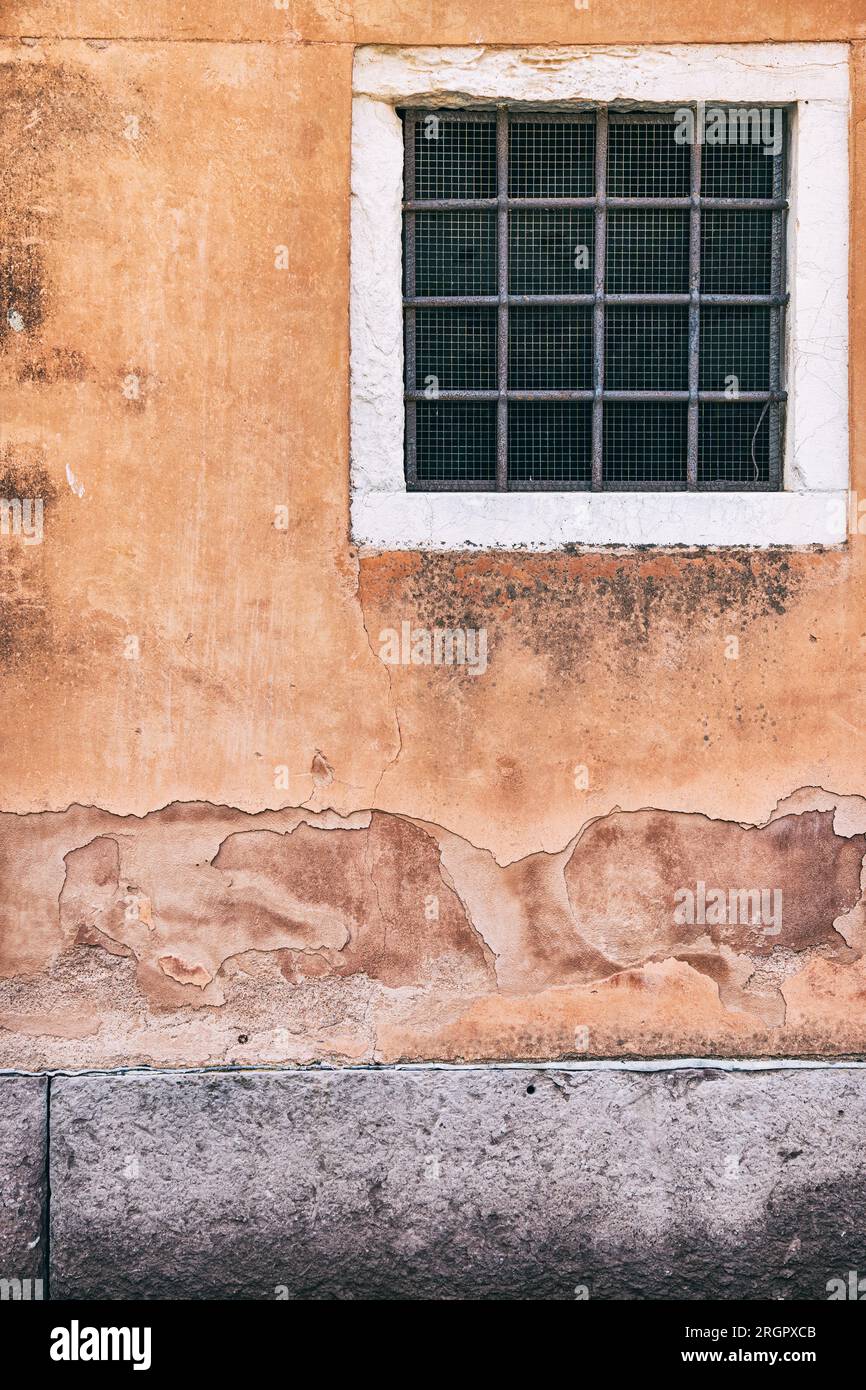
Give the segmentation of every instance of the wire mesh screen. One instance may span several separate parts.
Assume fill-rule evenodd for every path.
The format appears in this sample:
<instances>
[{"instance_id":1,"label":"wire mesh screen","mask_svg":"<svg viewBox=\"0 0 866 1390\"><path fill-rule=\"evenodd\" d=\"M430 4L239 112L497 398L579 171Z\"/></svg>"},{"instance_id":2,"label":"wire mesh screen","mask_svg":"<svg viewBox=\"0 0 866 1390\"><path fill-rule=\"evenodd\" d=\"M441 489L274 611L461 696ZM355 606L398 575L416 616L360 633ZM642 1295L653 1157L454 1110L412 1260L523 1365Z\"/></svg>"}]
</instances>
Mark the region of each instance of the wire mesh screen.
<instances>
[{"instance_id":1,"label":"wire mesh screen","mask_svg":"<svg viewBox=\"0 0 866 1390\"><path fill-rule=\"evenodd\" d=\"M415 388L426 393L427 398L442 390L495 390L497 385L497 311L483 308L433 308L417 310L415 351L416 365Z\"/></svg>"},{"instance_id":2,"label":"wire mesh screen","mask_svg":"<svg viewBox=\"0 0 866 1390\"><path fill-rule=\"evenodd\" d=\"M549 294L586 293L592 290L594 277L594 222L592 213L580 210L541 210L513 211L509 219L508 232L509 290L515 294Z\"/></svg>"},{"instance_id":3,"label":"wire mesh screen","mask_svg":"<svg viewBox=\"0 0 866 1390\"><path fill-rule=\"evenodd\" d=\"M564 306L549 307L515 307L510 311L508 340L509 362L508 371L510 388L523 391L565 391L572 389L591 391L593 379L592 359L593 337L592 311L588 308Z\"/></svg>"},{"instance_id":4,"label":"wire mesh screen","mask_svg":"<svg viewBox=\"0 0 866 1390\"><path fill-rule=\"evenodd\" d=\"M479 199L495 197L497 192L496 123L490 115L479 119L459 118L458 113L441 113L429 112L415 123L415 183L413 196L420 199Z\"/></svg>"},{"instance_id":5,"label":"wire mesh screen","mask_svg":"<svg viewBox=\"0 0 866 1390\"><path fill-rule=\"evenodd\" d=\"M672 111L497 109L406 110L404 209L406 445L407 488L424 490L631 489L767 489L780 487L785 393L782 378L786 196L786 113L779 108L688 108Z\"/></svg>"},{"instance_id":6,"label":"wire mesh screen","mask_svg":"<svg viewBox=\"0 0 866 1390\"><path fill-rule=\"evenodd\" d=\"M646 306L634 307L617 305L608 307L606 318L605 347L605 379L608 390L645 391L673 390L684 391L688 389L688 308L684 306Z\"/></svg>"},{"instance_id":7,"label":"wire mesh screen","mask_svg":"<svg viewBox=\"0 0 866 1390\"><path fill-rule=\"evenodd\" d=\"M701 402L700 409L699 483L709 485L721 482L747 486L767 483L769 475L769 449L772 419L771 412L780 408L769 401L763 403L742 403L733 408L723 404Z\"/></svg>"},{"instance_id":8,"label":"wire mesh screen","mask_svg":"<svg viewBox=\"0 0 866 1390\"><path fill-rule=\"evenodd\" d=\"M707 293L761 295L769 294L771 286L771 261L772 213L714 212L702 214L701 237L701 288Z\"/></svg>"},{"instance_id":9,"label":"wire mesh screen","mask_svg":"<svg viewBox=\"0 0 866 1390\"><path fill-rule=\"evenodd\" d=\"M690 221L688 212L675 210L611 210L608 216L607 237L606 284L609 293L687 293L689 288L689 271Z\"/></svg>"},{"instance_id":10,"label":"wire mesh screen","mask_svg":"<svg viewBox=\"0 0 866 1390\"><path fill-rule=\"evenodd\" d=\"M607 482L631 486L649 483L684 484L686 479L687 421L687 407L683 404L655 401L628 402L612 401L607 404L605 412L604 454L604 477Z\"/></svg>"},{"instance_id":11,"label":"wire mesh screen","mask_svg":"<svg viewBox=\"0 0 866 1390\"><path fill-rule=\"evenodd\" d=\"M497 247L495 214L483 212L452 211L439 214L418 213L416 225L414 274L416 293L421 296L494 294L497 287Z\"/></svg>"},{"instance_id":12,"label":"wire mesh screen","mask_svg":"<svg viewBox=\"0 0 866 1390\"><path fill-rule=\"evenodd\" d=\"M616 123L610 125L607 185L608 196L616 197L687 197L690 193L690 153L688 144L677 142L674 122L648 119Z\"/></svg>"},{"instance_id":13,"label":"wire mesh screen","mask_svg":"<svg viewBox=\"0 0 866 1390\"><path fill-rule=\"evenodd\" d=\"M595 127L590 122L522 121L518 116L512 118L509 124L508 192L511 197L535 198L591 197L594 189Z\"/></svg>"},{"instance_id":14,"label":"wire mesh screen","mask_svg":"<svg viewBox=\"0 0 866 1390\"><path fill-rule=\"evenodd\" d=\"M590 483L592 463L591 438L591 406L581 402L519 400L511 403L509 410L508 450L509 477L514 485L526 489L539 482Z\"/></svg>"},{"instance_id":15,"label":"wire mesh screen","mask_svg":"<svg viewBox=\"0 0 866 1390\"><path fill-rule=\"evenodd\" d=\"M495 405L477 401L420 400L414 407L416 418L417 473L419 480L429 483L447 481L494 481L496 474L497 414Z\"/></svg>"},{"instance_id":16,"label":"wire mesh screen","mask_svg":"<svg viewBox=\"0 0 866 1390\"><path fill-rule=\"evenodd\" d=\"M700 389L708 391L767 391L770 386L770 321L772 310L760 307L708 307L701 311L700 338Z\"/></svg>"}]
</instances>

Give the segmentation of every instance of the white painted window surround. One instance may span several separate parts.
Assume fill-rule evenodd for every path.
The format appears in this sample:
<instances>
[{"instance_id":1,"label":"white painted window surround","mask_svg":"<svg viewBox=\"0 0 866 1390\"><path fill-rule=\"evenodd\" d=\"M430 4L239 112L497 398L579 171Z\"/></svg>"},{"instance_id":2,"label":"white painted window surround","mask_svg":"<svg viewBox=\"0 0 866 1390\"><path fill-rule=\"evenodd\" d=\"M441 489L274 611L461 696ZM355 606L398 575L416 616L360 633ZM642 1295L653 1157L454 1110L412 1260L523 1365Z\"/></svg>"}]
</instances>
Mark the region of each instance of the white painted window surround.
<instances>
[{"instance_id":1,"label":"white painted window surround","mask_svg":"<svg viewBox=\"0 0 866 1390\"><path fill-rule=\"evenodd\" d=\"M351 522L354 542L377 549L558 549L567 545L803 546L840 544L845 540L849 468L848 437L849 56L846 44L790 44L611 48L358 48L355 55L352 130L351 316ZM398 105L489 103L496 100L657 104L792 104L790 213L788 219L788 286L791 296L786 328L785 383L789 393L782 492L774 493L406 493L404 480L401 222L403 151Z\"/></svg>"}]
</instances>

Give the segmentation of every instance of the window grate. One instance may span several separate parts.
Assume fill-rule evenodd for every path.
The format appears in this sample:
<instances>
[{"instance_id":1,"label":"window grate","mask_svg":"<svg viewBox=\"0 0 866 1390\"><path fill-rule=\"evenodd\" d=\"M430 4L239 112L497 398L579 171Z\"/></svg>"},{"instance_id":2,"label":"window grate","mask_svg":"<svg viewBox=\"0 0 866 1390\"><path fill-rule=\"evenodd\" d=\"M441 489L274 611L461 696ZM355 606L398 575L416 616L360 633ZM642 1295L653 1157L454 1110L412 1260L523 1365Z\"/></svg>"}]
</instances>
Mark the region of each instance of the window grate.
<instances>
[{"instance_id":1,"label":"window grate","mask_svg":"<svg viewBox=\"0 0 866 1390\"><path fill-rule=\"evenodd\" d=\"M729 142L683 141L674 112L497 108L405 110L404 287L406 390L406 479L409 490L779 489L785 398L782 380L785 238L785 129L770 149L754 137L769 109L742 111Z\"/></svg>"}]
</instances>

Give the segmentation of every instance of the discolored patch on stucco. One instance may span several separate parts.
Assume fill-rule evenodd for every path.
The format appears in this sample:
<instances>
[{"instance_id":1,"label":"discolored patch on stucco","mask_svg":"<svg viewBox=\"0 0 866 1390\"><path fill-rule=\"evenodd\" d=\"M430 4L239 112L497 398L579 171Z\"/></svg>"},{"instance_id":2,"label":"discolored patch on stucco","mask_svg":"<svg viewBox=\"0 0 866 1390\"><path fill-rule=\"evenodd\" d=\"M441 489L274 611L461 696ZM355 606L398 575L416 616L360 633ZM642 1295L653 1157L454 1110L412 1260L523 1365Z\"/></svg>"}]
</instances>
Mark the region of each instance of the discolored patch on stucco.
<instances>
[{"instance_id":1,"label":"discolored patch on stucco","mask_svg":"<svg viewBox=\"0 0 866 1390\"><path fill-rule=\"evenodd\" d=\"M809 946L830 945L842 951L846 945L833 926L835 918L851 910L860 898L860 868L866 848L866 836L841 837L834 833L832 812L813 812L783 817L764 827L745 827L704 817L649 811L612 815L589 826L564 869L569 898L582 934L621 969L704 942L740 953L764 956L779 947L800 951Z\"/></svg>"},{"instance_id":2,"label":"discolored patch on stucco","mask_svg":"<svg viewBox=\"0 0 866 1390\"><path fill-rule=\"evenodd\" d=\"M58 492L57 487L46 466L44 450L39 445L7 444L0 449L0 498L10 499L27 497L41 499L46 510L52 507L57 500Z\"/></svg>"},{"instance_id":3,"label":"discolored patch on stucco","mask_svg":"<svg viewBox=\"0 0 866 1390\"><path fill-rule=\"evenodd\" d=\"M49 350L22 358L17 369L17 380L19 384L39 386L54 385L60 383L75 383L83 381L88 374L89 364L85 354L75 349L53 346Z\"/></svg>"},{"instance_id":4,"label":"discolored patch on stucco","mask_svg":"<svg viewBox=\"0 0 866 1390\"><path fill-rule=\"evenodd\" d=\"M200 804L175 804L141 818L115 816L93 808L0 818L0 1027L15 1057L65 1057L66 1040L86 1036L88 1059L106 1064L127 1052L175 1065L227 1059L245 1035L247 1055L285 1062L309 1060L464 1060L649 1054L785 1053L795 1036L810 1051L866 1050L862 1008L839 1005L864 993L860 879L866 836L836 834L831 807L785 814L758 828L666 811L614 812L582 828L556 853L530 855L507 866L444 827L382 812L350 817L298 808L254 814ZM714 889L724 890L725 916L716 921L707 907ZM85 977L93 980L90 1005L77 986ZM680 911L683 893L691 896L691 916Z\"/></svg>"},{"instance_id":5,"label":"discolored patch on stucco","mask_svg":"<svg viewBox=\"0 0 866 1390\"><path fill-rule=\"evenodd\" d=\"M26 241L4 245L0 254L0 344L16 335L33 334L40 328L44 320L45 272L43 256L35 246Z\"/></svg>"},{"instance_id":6,"label":"discolored patch on stucco","mask_svg":"<svg viewBox=\"0 0 866 1390\"><path fill-rule=\"evenodd\" d=\"M45 540L50 533L58 497L57 487L46 466L45 452L39 445L9 444L0 449L0 630L0 660L8 674L16 669L49 660L53 645L54 621L46 573Z\"/></svg>"},{"instance_id":7,"label":"discolored patch on stucco","mask_svg":"<svg viewBox=\"0 0 866 1390\"><path fill-rule=\"evenodd\" d=\"M430 627L488 627L492 634L508 631L515 640L550 661L559 678L587 676L587 651L597 647L618 649L622 663L669 632L687 633L694 625L713 626L734 616L744 628L781 617L800 600L815 565L815 556L778 551L667 552L650 549L601 553L566 551L553 555L402 552L361 556L360 595L373 627L391 613L410 614ZM844 569L844 556L822 561Z\"/></svg>"},{"instance_id":8,"label":"discolored patch on stucco","mask_svg":"<svg viewBox=\"0 0 866 1390\"><path fill-rule=\"evenodd\" d=\"M53 361L54 373L79 373L83 358L79 350L64 345L55 347L60 356L32 357L32 340L39 337L49 315L52 292L46 245L57 215L53 197L45 192L51 185L55 171L67 160L78 161L87 149L92 152L110 128L108 100L92 74L73 62L48 60L41 53L37 59L0 61L0 352L19 351L19 380L40 380Z\"/></svg>"},{"instance_id":9,"label":"discolored patch on stucco","mask_svg":"<svg viewBox=\"0 0 866 1390\"><path fill-rule=\"evenodd\" d=\"M1 327L0 376L10 390L14 466L33 456L59 491L45 524L54 545L3 551L23 572L7 576L5 805L34 815L0 817L0 1014L4 1058L28 1065L235 1061L297 1062L694 1052L863 1050L863 906L847 908L854 867L820 821L789 849L757 828L792 788L837 787L835 829L856 824L862 786L862 683L866 573L861 534L837 552L663 552L356 555L349 544L348 305L351 44L289 43L282 14L279 44L161 43L155 35L191 30L163 4L148 40L16 44L5 49L0 229L15 275L41 311ZM761 877L721 886L783 889L782 940L744 934L741 922L681 931L649 884L667 870L712 884L716 825L730 873L740 853ZM401 624L488 629L487 671L388 666L378 659L380 630ZM863 423L862 257L852 261L852 424ZM862 207L863 54L857 52L854 206ZM201 37L227 37L226 17L200 6ZM538 13L515 36L497 19L503 42L538 42ZM797 801L796 811L834 811L831 790ZM656 821L653 843L615 811ZM465 15L449 16L456 42L472 42ZM141 660L123 660L126 635L140 637ZM851 486L862 491L862 449L854 449ZM609 847L590 822L623 830ZM290 250L287 272L273 265L278 242ZM274 507L288 508L289 530L274 526ZM68 16L37 31L71 33ZM599 875L623 920L600 900ZM380 41L397 42L392 15Z\"/></svg>"},{"instance_id":10,"label":"discolored patch on stucco","mask_svg":"<svg viewBox=\"0 0 866 1390\"><path fill-rule=\"evenodd\" d=\"M185 822L180 806L156 814L147 834L136 836L127 819L111 818L107 831L64 855L65 875L59 895L59 947L83 943L136 957L141 986L158 1007L220 1005L225 999L227 962L255 953L274 953L286 982L325 975L341 978L362 974L392 989L405 985L434 988L439 979L450 989L476 990L493 984L492 957L442 873L436 839L404 819L374 814L365 825L336 828L300 823L298 813L272 813L262 819L285 829L254 829L260 819L234 812L232 831L221 815L202 823L206 808L192 807ZM191 857L190 849L202 833L214 848Z\"/></svg>"}]
</instances>

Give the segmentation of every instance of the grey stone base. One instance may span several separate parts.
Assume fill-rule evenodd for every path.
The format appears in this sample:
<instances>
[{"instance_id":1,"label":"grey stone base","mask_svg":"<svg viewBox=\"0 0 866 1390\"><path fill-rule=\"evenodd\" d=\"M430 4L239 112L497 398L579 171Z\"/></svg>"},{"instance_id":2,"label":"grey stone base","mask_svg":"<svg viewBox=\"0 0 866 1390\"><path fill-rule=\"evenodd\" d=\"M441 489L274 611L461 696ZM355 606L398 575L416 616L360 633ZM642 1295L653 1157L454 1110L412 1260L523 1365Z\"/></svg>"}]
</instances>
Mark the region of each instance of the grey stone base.
<instances>
[{"instance_id":1,"label":"grey stone base","mask_svg":"<svg viewBox=\"0 0 866 1390\"><path fill-rule=\"evenodd\" d=\"M47 1215L46 1156L48 1136L47 1079L38 1077L4 1077L0 1078L0 1301L20 1297L40 1298L44 1293Z\"/></svg>"},{"instance_id":2,"label":"grey stone base","mask_svg":"<svg viewBox=\"0 0 866 1390\"><path fill-rule=\"evenodd\" d=\"M52 1079L50 1099L50 1288L52 1298L430 1299L827 1299L827 1282L866 1268L866 1069L821 1069L749 1072L696 1068L664 1072L511 1069L93 1075ZM40 1272L46 1134L44 1081L0 1077L0 1275L24 1277Z\"/></svg>"}]
</instances>

